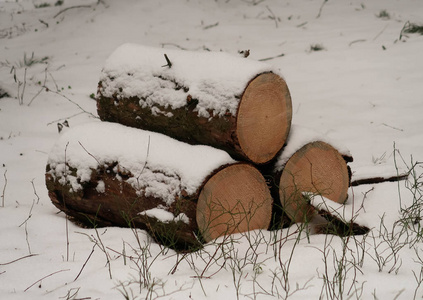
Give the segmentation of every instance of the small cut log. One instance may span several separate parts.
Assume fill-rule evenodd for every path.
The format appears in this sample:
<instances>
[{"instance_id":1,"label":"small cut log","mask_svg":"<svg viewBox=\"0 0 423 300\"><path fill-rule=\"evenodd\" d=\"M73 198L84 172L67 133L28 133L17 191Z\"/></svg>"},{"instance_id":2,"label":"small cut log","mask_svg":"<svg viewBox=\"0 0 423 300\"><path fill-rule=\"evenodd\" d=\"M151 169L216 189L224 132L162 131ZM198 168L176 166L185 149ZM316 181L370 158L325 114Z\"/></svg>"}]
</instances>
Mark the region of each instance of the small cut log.
<instances>
[{"instance_id":1,"label":"small cut log","mask_svg":"<svg viewBox=\"0 0 423 300\"><path fill-rule=\"evenodd\" d=\"M162 133L187 143L208 145L227 151L236 159L247 160L259 164L263 164L273 159L283 146L290 130L292 115L292 106L290 94L286 83L276 70L264 63L219 52L195 52L176 50L150 48L137 45L125 44L117 49L106 62L100 78L97 96L97 108L101 120L120 123L129 126Z\"/></svg>"},{"instance_id":2,"label":"small cut log","mask_svg":"<svg viewBox=\"0 0 423 300\"><path fill-rule=\"evenodd\" d=\"M331 140L312 130L298 125L293 125L286 146L276 160L273 172L274 181L272 186L274 191L273 196L279 200L275 202L281 205L281 209L289 218L292 222L307 222L317 213L304 195L309 194L320 195L338 203L344 203L348 195L348 189L350 184L351 172L347 162L353 161L352 157L347 149L342 146L335 140Z\"/></svg>"},{"instance_id":3,"label":"small cut log","mask_svg":"<svg viewBox=\"0 0 423 300\"><path fill-rule=\"evenodd\" d=\"M197 211L197 200L204 185L225 173L231 173L233 177L239 177L245 179L233 188L243 190L258 184L254 180L262 183L263 179L259 177L246 178L244 169L251 172L251 165L237 163L226 152L206 146L194 146L183 143L157 133L127 127L119 124L104 122L95 122L70 129L62 134L50 153L46 170L46 185L53 204L77 222L87 226L111 226L134 227L148 230L158 242L178 250L187 250L198 249L203 242L196 237L200 236L196 219ZM220 193L221 201L227 202L232 201L233 194ZM257 199L254 191L250 189L252 198ZM261 196L263 191L259 189L256 194ZM220 189L221 185L217 185L215 189Z\"/></svg>"}]
</instances>

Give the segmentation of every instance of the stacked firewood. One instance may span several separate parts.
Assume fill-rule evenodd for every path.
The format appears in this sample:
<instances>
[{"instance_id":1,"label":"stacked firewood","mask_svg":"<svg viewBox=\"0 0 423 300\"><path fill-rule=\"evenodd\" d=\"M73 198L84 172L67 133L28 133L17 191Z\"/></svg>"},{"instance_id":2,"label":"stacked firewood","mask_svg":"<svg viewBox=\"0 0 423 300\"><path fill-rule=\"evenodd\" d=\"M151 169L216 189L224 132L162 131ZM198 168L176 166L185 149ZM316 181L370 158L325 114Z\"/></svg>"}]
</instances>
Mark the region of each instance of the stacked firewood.
<instances>
[{"instance_id":1,"label":"stacked firewood","mask_svg":"<svg viewBox=\"0 0 423 300\"><path fill-rule=\"evenodd\" d=\"M310 222L320 211L311 205L310 196L319 196L341 204L346 201L352 173L347 165L352 159L348 152L315 135L305 134L299 127L292 126L292 104L289 89L280 72L267 64L218 52L194 52L152 48L127 44L117 49L108 59L102 71L97 94L97 108L101 121L83 125L63 133L51 152L47 165L46 184L53 204L77 222L90 226L127 226L147 229L157 241L177 249L194 249L220 236L258 229L279 228L291 222Z\"/></svg>"}]
</instances>

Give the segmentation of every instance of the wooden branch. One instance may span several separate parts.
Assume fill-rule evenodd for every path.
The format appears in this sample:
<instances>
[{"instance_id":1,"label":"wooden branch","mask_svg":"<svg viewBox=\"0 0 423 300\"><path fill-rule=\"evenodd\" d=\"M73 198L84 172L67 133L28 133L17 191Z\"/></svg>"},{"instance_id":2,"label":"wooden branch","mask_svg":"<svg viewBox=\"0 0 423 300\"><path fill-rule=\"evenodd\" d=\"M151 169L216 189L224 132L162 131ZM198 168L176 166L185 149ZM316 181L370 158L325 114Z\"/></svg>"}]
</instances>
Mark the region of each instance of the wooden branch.
<instances>
[{"instance_id":1,"label":"wooden branch","mask_svg":"<svg viewBox=\"0 0 423 300\"><path fill-rule=\"evenodd\" d=\"M405 180L408 178L409 174L407 173L403 174L400 174L395 176L385 177L373 177L360 179L354 180L351 182L351 186L357 186L367 184L374 184L386 182L394 182L398 181Z\"/></svg>"}]
</instances>

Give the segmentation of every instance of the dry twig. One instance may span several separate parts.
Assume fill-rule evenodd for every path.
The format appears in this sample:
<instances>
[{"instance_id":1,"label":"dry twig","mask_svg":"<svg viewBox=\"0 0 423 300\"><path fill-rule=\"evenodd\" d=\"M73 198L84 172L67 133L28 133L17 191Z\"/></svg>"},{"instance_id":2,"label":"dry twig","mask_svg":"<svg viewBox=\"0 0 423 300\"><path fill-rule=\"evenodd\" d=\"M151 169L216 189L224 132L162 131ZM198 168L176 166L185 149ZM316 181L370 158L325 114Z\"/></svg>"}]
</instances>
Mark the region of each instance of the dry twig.
<instances>
[{"instance_id":1,"label":"dry twig","mask_svg":"<svg viewBox=\"0 0 423 300\"><path fill-rule=\"evenodd\" d=\"M4 207L5 203L5 192L7 184L7 176L6 178L7 168L4 173L5 184L4 185L2 195L2 207Z\"/></svg>"},{"instance_id":2,"label":"dry twig","mask_svg":"<svg viewBox=\"0 0 423 300\"><path fill-rule=\"evenodd\" d=\"M25 289L24 292L25 292L32 287L43 280L51 276L61 272L68 271L71 269L65 269L57 271L45 276L42 278L38 280Z\"/></svg>"},{"instance_id":3,"label":"dry twig","mask_svg":"<svg viewBox=\"0 0 423 300\"><path fill-rule=\"evenodd\" d=\"M20 260L34 256L36 256L39 254L29 254L31 255L27 255L14 260L6 263L0 263L0 266L3 266L11 264Z\"/></svg>"}]
</instances>

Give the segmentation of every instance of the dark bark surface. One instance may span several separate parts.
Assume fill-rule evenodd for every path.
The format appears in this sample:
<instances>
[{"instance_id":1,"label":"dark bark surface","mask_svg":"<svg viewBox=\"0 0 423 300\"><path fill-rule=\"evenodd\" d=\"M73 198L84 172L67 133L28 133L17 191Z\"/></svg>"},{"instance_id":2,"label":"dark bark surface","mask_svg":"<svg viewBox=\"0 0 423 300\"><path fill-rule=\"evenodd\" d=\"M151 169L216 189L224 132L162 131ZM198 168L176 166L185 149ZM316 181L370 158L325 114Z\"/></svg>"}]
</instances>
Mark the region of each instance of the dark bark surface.
<instances>
[{"instance_id":1,"label":"dark bark surface","mask_svg":"<svg viewBox=\"0 0 423 300\"><path fill-rule=\"evenodd\" d=\"M209 145L226 151L237 160L246 160L261 164L270 161L282 148L289 132L292 115L292 111L290 94L285 82L281 77L272 73L265 73L259 75L250 82L250 87L246 86L246 95L233 95L234 99L238 99L239 103L247 102L242 108L241 118L229 112L223 115L215 115L209 110L210 117L199 116L197 111L195 110L199 100L192 97L189 93L189 87L174 87L187 91L186 105L179 108L164 107L156 104L154 110L149 106L141 106L140 102L144 103L145 99L134 97L125 98L117 92L111 97L107 97L102 94L103 84L100 80L97 96L97 109L101 120L118 123L128 126L161 133L187 143ZM263 145L259 151L255 149L255 145ZM242 134L242 143L239 135ZM245 124L248 129L243 129Z\"/></svg>"},{"instance_id":2,"label":"dark bark surface","mask_svg":"<svg viewBox=\"0 0 423 300\"><path fill-rule=\"evenodd\" d=\"M74 192L69 184L62 184L51 175L47 165L46 182L47 188L52 202L57 208L65 213L78 223L88 227L119 226L146 229L159 242L174 249L181 250L197 249L201 244L196 237L197 226L195 217L196 211L195 195L185 195L175 200L167 210L176 216L183 212L189 219L189 224L179 221L172 221L164 223L155 218L140 214L140 212L166 205L162 199L137 195L135 189L124 181L133 174L118 174L123 180L118 180L112 168L94 170L90 181L83 183L82 190ZM98 192L96 188L100 180L104 182L105 192Z\"/></svg>"}]
</instances>

